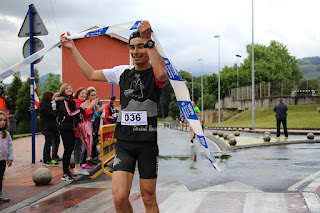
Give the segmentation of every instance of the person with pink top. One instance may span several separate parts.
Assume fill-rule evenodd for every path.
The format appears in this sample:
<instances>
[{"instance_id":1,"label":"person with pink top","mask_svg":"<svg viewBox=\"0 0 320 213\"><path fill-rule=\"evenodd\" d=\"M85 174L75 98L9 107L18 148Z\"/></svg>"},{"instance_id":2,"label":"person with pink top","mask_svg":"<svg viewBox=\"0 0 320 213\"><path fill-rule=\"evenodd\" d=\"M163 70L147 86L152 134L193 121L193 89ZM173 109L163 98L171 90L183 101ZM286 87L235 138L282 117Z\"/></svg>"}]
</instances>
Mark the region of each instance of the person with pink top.
<instances>
[{"instance_id":1,"label":"person with pink top","mask_svg":"<svg viewBox=\"0 0 320 213\"><path fill-rule=\"evenodd\" d=\"M80 114L81 121L77 124L75 134L74 160L75 163L74 174L90 175L86 170L93 170L93 168L87 163L90 159L91 152L92 146L92 139L91 118L94 112L92 108L96 105L95 100L90 102L86 102L87 96L87 88L81 87L76 90L75 95L75 103L77 107L84 106L84 113ZM85 164L80 165L84 156L85 150L87 150L86 162Z\"/></svg>"}]
</instances>

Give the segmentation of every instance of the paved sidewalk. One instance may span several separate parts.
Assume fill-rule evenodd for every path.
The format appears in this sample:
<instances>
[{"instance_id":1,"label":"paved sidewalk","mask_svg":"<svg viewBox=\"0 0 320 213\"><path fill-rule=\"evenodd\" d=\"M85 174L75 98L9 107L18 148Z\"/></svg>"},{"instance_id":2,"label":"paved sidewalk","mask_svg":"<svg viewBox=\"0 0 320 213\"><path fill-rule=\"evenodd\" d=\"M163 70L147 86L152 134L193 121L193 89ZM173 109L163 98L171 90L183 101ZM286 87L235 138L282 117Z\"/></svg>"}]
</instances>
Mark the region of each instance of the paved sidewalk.
<instances>
[{"instance_id":1,"label":"paved sidewalk","mask_svg":"<svg viewBox=\"0 0 320 213\"><path fill-rule=\"evenodd\" d=\"M13 140L14 160L12 167L6 169L4 180L3 189L4 194L11 199L9 203L4 203L0 204L0 208L1 212L99 212L115 212L113 205L111 187L111 178L105 176L79 184L61 181L62 171L62 165L47 167L52 171L53 178L49 186L35 186L32 179L33 171L42 166L41 160L44 141L44 136L36 135L36 164L31 164L31 138L27 137ZM176 213L183 212L262 212L320 212L320 171L313 176L315 180L308 185L301 193L266 193L241 183L237 182L231 182L219 185L212 186L194 191L190 191L182 184L178 181L173 180L169 182L158 184L157 189L157 194L160 212L172 212ZM139 189L136 187L132 189L130 199L134 208L134 212L144 212L144 208ZM163 144L168 141L159 141L160 152L163 155L170 155L179 153L183 153L184 146L171 144L176 147L167 150ZM176 130L164 130L160 129L159 134L165 134L165 137L172 137ZM62 156L63 150L62 142L59 149L59 155Z\"/></svg>"}]
</instances>

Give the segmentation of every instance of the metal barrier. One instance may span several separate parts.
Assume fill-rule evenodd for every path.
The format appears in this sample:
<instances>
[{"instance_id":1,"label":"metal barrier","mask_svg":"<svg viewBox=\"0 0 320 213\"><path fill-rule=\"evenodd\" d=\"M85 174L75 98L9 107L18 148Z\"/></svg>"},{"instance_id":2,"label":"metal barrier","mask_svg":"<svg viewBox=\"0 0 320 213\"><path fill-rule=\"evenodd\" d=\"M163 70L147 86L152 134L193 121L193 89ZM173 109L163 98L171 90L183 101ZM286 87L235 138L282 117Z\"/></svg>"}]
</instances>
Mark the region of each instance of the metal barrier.
<instances>
[{"instance_id":1,"label":"metal barrier","mask_svg":"<svg viewBox=\"0 0 320 213\"><path fill-rule=\"evenodd\" d=\"M111 177L112 177L112 166L114 160L116 148L115 150L115 144L117 140L113 137L115 129L115 124L107 124L109 125L104 125L100 127L100 135L101 149L100 153L101 157L101 169L92 176L89 178L93 179L95 178L102 173L104 173ZM111 171L109 171L105 169L105 165L109 167Z\"/></svg>"}]
</instances>

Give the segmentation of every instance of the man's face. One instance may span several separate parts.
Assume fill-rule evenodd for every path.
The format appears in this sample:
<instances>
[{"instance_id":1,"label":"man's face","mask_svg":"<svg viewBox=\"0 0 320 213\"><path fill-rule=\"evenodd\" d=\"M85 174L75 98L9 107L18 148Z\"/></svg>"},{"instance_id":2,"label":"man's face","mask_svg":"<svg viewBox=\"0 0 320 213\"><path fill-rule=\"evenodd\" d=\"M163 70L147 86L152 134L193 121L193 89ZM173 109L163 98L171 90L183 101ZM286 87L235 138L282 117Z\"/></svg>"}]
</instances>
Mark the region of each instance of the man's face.
<instances>
[{"instance_id":1,"label":"man's face","mask_svg":"<svg viewBox=\"0 0 320 213\"><path fill-rule=\"evenodd\" d=\"M144 46L144 40L141 38L134 38L130 40L129 51L132 58L136 66L137 65L144 65L147 63L149 63L149 58L146 47L145 49Z\"/></svg>"}]
</instances>

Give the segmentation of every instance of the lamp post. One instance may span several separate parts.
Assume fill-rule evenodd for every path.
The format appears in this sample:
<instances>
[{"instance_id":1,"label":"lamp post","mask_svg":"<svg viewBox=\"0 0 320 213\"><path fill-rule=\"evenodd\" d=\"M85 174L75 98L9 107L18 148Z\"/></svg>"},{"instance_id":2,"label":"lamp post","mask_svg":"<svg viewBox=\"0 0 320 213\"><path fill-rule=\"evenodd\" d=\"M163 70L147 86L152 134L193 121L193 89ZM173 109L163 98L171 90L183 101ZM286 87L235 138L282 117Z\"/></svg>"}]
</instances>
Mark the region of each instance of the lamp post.
<instances>
[{"instance_id":1,"label":"lamp post","mask_svg":"<svg viewBox=\"0 0 320 213\"><path fill-rule=\"evenodd\" d=\"M192 99L190 100L194 101L194 88L193 79L193 75L192 74L194 73L192 72L188 72L192 75Z\"/></svg>"},{"instance_id":2,"label":"lamp post","mask_svg":"<svg viewBox=\"0 0 320 213\"><path fill-rule=\"evenodd\" d=\"M203 123L204 122L203 115L203 80L202 65L202 59L199 59L197 60L201 62L201 122Z\"/></svg>"},{"instance_id":3,"label":"lamp post","mask_svg":"<svg viewBox=\"0 0 320 213\"><path fill-rule=\"evenodd\" d=\"M237 101L239 99L238 95L239 85L239 72L238 59L241 58L241 55L236 54L238 55L236 55L237 59Z\"/></svg>"},{"instance_id":4,"label":"lamp post","mask_svg":"<svg viewBox=\"0 0 320 213\"><path fill-rule=\"evenodd\" d=\"M218 38L218 118L219 128L221 125L221 120L220 122L221 112L220 97L220 35L215 35L214 38Z\"/></svg>"},{"instance_id":5,"label":"lamp post","mask_svg":"<svg viewBox=\"0 0 320 213\"><path fill-rule=\"evenodd\" d=\"M254 9L253 0L252 1L252 128L255 129L255 87L254 70Z\"/></svg>"}]
</instances>

